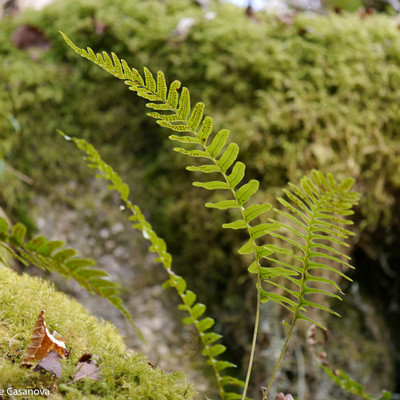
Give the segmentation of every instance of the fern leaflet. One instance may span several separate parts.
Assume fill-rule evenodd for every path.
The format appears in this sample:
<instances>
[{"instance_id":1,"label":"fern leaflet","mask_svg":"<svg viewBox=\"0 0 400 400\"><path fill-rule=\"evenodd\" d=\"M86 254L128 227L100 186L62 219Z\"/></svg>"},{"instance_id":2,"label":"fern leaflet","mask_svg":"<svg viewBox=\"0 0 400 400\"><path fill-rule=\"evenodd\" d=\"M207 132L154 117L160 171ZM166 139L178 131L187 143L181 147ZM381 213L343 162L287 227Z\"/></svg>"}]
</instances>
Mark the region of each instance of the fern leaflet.
<instances>
[{"instance_id":1,"label":"fern leaflet","mask_svg":"<svg viewBox=\"0 0 400 400\"><path fill-rule=\"evenodd\" d=\"M262 301L274 301L292 312L295 318L309 321L325 329L322 325L306 316L307 309L311 307L318 308L337 315L334 311L322 305L309 300L308 296L316 293L340 299L339 295L333 294L332 291L317 288L321 283L329 285L341 293L340 289L335 282L317 275L318 270L329 270L346 279L352 280L333 265L342 265L346 268L354 268L347 262L350 258L337 249L341 246L349 247L345 241L353 232L339 226L353 224L346 217L352 214L351 208L358 202L359 197L358 193L349 192L354 182L350 177L339 185L330 173L326 177L319 171L313 170L311 179L305 176L301 181L300 187L290 183L289 188L284 190L287 200L278 197L279 202L288 209L290 213L279 210L274 210L286 220L285 222L269 219L278 228L269 234L287 243L290 247L296 249L290 254L285 247L278 248L276 253L286 253L292 258L292 262L285 262L273 256L262 256L278 266L261 267L262 282L284 290L287 294L277 295L262 289ZM279 229L290 231L295 238L293 239L279 233ZM281 285L276 278L283 278L288 281L288 285Z\"/></svg>"}]
</instances>

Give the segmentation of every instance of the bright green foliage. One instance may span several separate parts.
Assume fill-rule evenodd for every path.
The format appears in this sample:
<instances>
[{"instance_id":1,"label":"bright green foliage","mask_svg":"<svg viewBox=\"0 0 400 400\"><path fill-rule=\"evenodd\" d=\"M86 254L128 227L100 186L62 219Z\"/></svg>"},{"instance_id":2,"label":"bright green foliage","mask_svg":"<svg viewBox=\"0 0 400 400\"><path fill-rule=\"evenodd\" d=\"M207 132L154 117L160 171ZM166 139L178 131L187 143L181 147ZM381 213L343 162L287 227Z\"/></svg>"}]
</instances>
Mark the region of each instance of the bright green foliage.
<instances>
[{"instance_id":1,"label":"bright green foliage","mask_svg":"<svg viewBox=\"0 0 400 400\"><path fill-rule=\"evenodd\" d=\"M270 219L275 229L269 233L285 242L293 249L293 254L289 254L290 261L263 254L262 257L278 265L274 267L261 268L261 277L263 282L283 290L284 294L278 295L262 289L262 301L274 301L292 312L294 319L303 319L314 323L323 328L319 323L311 319L305 314L310 306L338 315L337 313L322 305L309 300L309 296L316 293L341 299L338 295L332 293L332 289L340 291L336 283L332 280L319 276L322 270L332 271L344 278L351 280L331 264L342 265L346 268L354 268L347 262L349 258L337 247L341 246L348 247L346 239L354 233L340 226L354 223L346 218L354 213L351 209L359 201L359 193L349 192L354 183L353 179L347 179L339 184L330 173L325 177L320 171L313 171L312 179L305 177L301 180L300 188L290 182L289 189L284 190L287 200L279 198L280 203L288 209L290 213L276 210L283 218L285 222ZM275 231L281 228L292 233L295 239ZM321 283L330 285L330 290L317 288ZM277 248L276 253L288 253L286 248ZM257 252L264 252L264 247L258 247ZM283 277L286 281L283 285L279 279Z\"/></svg>"},{"instance_id":2,"label":"bright green foliage","mask_svg":"<svg viewBox=\"0 0 400 400\"><path fill-rule=\"evenodd\" d=\"M359 383L350 378L346 373L339 369L339 370L332 371L329 367L323 365L319 365L331 379L339 386L343 389L349 392L361 397L366 400L390 400L391 398L391 393L387 391L382 391L382 396L378 399L373 396L367 394Z\"/></svg>"},{"instance_id":3,"label":"bright green foliage","mask_svg":"<svg viewBox=\"0 0 400 400\"><path fill-rule=\"evenodd\" d=\"M255 252L254 240L263 236L271 231L275 227L271 224L249 225L253 219L270 210L272 206L267 203L262 205L253 205L247 209L245 205L257 191L259 187L259 182L253 179L246 183L242 183L245 173L245 166L241 161L236 161L239 151L239 146L235 143L226 144L230 132L224 128L212 137L213 120L207 116L203 117L204 104L198 102L192 110L190 106L190 96L188 88L183 88L180 96L177 91L180 87L180 81L175 81L169 86L167 99L159 94L168 91L165 87L165 79L162 72L158 72L158 80L162 86L162 90L155 85L155 79L148 69L145 69L145 82L136 69L130 68L124 60L119 61L116 55L112 53L114 64L111 63L110 58L105 52L96 55L90 48L86 51L77 47L62 33L65 40L77 53L95 63L119 79L124 79L130 90L135 91L138 96L150 101L146 106L153 109L165 110L163 114L151 112L147 115L156 119L158 124L181 133L191 133L193 137L171 135L169 139L201 146L201 150L196 150L181 148L174 148L174 150L188 156L206 159L206 164L186 167L191 171L209 173L215 172L222 175L222 180L203 182L194 182L192 185L210 190L222 189L230 191L234 199L217 203L207 203L206 206L223 210L228 209L239 209L241 213L241 218L233 223L223 225L224 228L231 229L247 228ZM231 173L226 172L232 167ZM243 253L243 249L238 251Z\"/></svg>"},{"instance_id":4,"label":"bright green foliage","mask_svg":"<svg viewBox=\"0 0 400 400\"><path fill-rule=\"evenodd\" d=\"M58 291L50 284L42 279L30 276L26 274L20 275L10 269L0 266L0 387L5 391L8 387L24 389L33 388L49 389L51 396L28 396L23 398L42 400L50 398L56 400L99 400L131 399L140 400L189 400L194 398L193 386L181 372L167 374L159 368L151 367L147 358L126 348L123 338L112 324L104 321L99 322L97 318L87 312L77 301ZM72 351L62 362L63 375L60 379L51 374L42 374L20 366L25 351L29 343L38 314L42 309L46 309L45 318L48 329L55 329L66 338L66 347ZM87 352L99 356L98 364L101 371L101 381L87 379L77 382L71 381L78 359Z\"/></svg>"},{"instance_id":5,"label":"bright green foliage","mask_svg":"<svg viewBox=\"0 0 400 400\"><path fill-rule=\"evenodd\" d=\"M304 319L319 324L305 315L307 308L312 307L334 313L329 308L308 299L308 295L317 293L340 298L335 294L308 284L328 283L339 289L334 281L314 275L314 270L327 269L346 276L327 264L327 260L350 266L347 262L343 262L338 256L347 257L325 242L346 245L344 241L351 232L336 225L353 223L343 218L354 213L350 210L358 201L359 197L358 193L349 193L354 181L349 178L339 185L330 173L325 177L320 171L313 171L313 179L304 177L301 182L301 189L292 184L285 193L290 201L278 199L292 214L275 210L296 224L295 228L270 218L270 223L250 224L257 217L269 211L272 207L268 203L248 206L247 202L255 195L259 188L259 182L253 179L246 183L242 181L245 175L245 164L236 161L239 151L237 143L226 144L230 132L223 128L213 136L212 132L213 120L209 117L203 117L204 104L198 103L191 109L189 90L184 87L179 95L180 81L175 81L167 88L163 72L158 72L157 85L151 72L146 67L144 71L145 79L136 70L112 53L113 63L107 53L96 54L89 48L85 51L72 43L66 36L62 34L67 43L81 56L88 59L119 79L123 79L125 84L140 97L148 101L146 107L163 112L149 112L149 116L156 119L159 125L181 133L188 133L193 136L180 136L172 135L169 139L201 147L199 149L173 148L178 152L192 157L206 159L203 171L198 165L190 166L188 170L207 173L219 172L222 179L205 182L193 182L194 186L200 187L210 190L226 190L234 199L211 204L211 207L224 210L232 208L240 211L240 218L222 226L227 229L247 229L249 241L238 250L240 254L253 254L255 259L249 270L257 275L258 304L270 300L275 302L291 311L293 315L291 327L281 354L264 397L265 399L278 367L297 319ZM259 245L257 241L265 235L270 235L284 240L301 251L301 255L291 254L292 250L270 245ZM259 320L259 308L258 306L252 350L243 396L233 395L233 398L245 398L249 381ZM206 307L198 304L192 308L193 315L183 321L189 323L195 323L197 315L202 315ZM262 288L263 281L285 291L284 295L277 294ZM284 228L298 236L298 242L273 231ZM273 254L290 255L295 262L289 263L278 260ZM209 350L212 357L225 351L224 347L216 345ZM280 266L263 268L261 264L262 259L272 260ZM292 289L275 280L285 278L298 288ZM183 280L177 292L182 295L187 286ZM173 280L171 286L178 285L178 281Z\"/></svg>"},{"instance_id":6,"label":"bright green foliage","mask_svg":"<svg viewBox=\"0 0 400 400\"><path fill-rule=\"evenodd\" d=\"M115 154L125 154L120 160L136 159L150 152L149 172L168 166L173 172L167 180L156 180L151 172L144 184L155 183L148 200L158 204L152 210L153 224L161 229L172 253L183 238L176 234L174 223L183 227L188 221L180 213L183 207L176 213L171 212L172 204L186 192L188 188L169 182L182 177L176 175L177 168L170 158L165 158L157 129L152 132L141 116L133 116L135 105L121 107L123 92L87 66L70 68L74 59L63 51L54 29L67 29L73 38L90 42L94 48L117 46L118 54L134 54L137 65L150 64L160 67L170 76L177 73L173 68L179 68L181 80L190 85L192 95L213 106L215 126L230 125L242 150L241 159L245 160L252 175L261 178L272 190L288 180L297 181L305 169L315 165L324 171L327 165L339 177L350 170L354 177L360 177L360 189L365 194L362 209L363 217L374 221L381 210L391 211L388 206L394 200L390 191L398 186L398 177L393 172L398 164L397 131L399 111L398 56L399 35L396 28L387 17L373 17L360 21L358 16L307 17L299 16L288 26L275 18L267 18L254 29L254 22L232 8L223 9L213 21L206 21L185 1L112 2L61 0L43 12L43 17L32 13L18 20L42 27L53 41L51 51L33 62L26 53L13 49L10 40L12 30L7 24L0 40L5 68L0 68L5 80L10 82L22 125L28 127L22 141L30 151L16 150L16 157L33 154L37 162L48 159L36 154L53 155L71 162L72 157L60 157L61 150L50 153L44 143L46 136L57 127L69 125L68 132L76 126L86 138L89 131L103 133L90 139L107 143L105 151L117 143L123 143ZM170 37L183 10L196 18L196 26L185 41ZM229 250L219 252L220 277L226 264L243 270L239 262L233 262ZM216 235L205 235L203 230L197 229L188 240L204 236L208 241L203 248L208 248ZM197 250L197 246L185 246L186 251L181 253L181 266ZM98 34L93 27L97 21L108 24L107 34ZM238 209L227 199L219 203L233 213ZM207 172L218 171L217 166L194 166ZM271 201L271 193L264 192L257 197ZM93 118L92 109L102 111L102 118ZM205 257L197 265L205 266L208 261ZM162 225L156 218L167 215ZM52 63L53 59L63 65L59 68ZM130 132L136 132L133 146ZM298 34L304 27L308 32L304 35ZM0 112L9 112L7 107L0 107ZM124 156L134 150L135 157ZM47 166L46 172L58 170ZM90 86L96 80L96 90ZM47 114L42 115L43 103ZM30 111L28 124L25 114ZM44 120L43 124L29 122ZM159 198L167 199L161 205ZM198 212L193 219L205 213ZM229 279L225 272L223 280Z\"/></svg>"},{"instance_id":7,"label":"bright green foliage","mask_svg":"<svg viewBox=\"0 0 400 400\"><path fill-rule=\"evenodd\" d=\"M219 394L222 400L228 400L236 398L236 393L225 392L224 386L229 385L243 386L244 382L229 376L221 377L220 371L230 367L236 367L233 363L216 359L216 357L222 354L227 349L222 344L213 344L222 336L213 332L207 332L214 324L214 320L209 317L202 317L206 310L206 306L202 303L196 302L196 294L187 289L186 281L172 271L172 256L168 253L165 241L157 236L149 222L148 222L138 206L133 204L129 199L129 187L112 168L103 161L94 147L82 139L75 138L71 138L60 132L67 140L73 140L79 149L83 150L87 155L88 167L96 169L101 173L96 176L111 182L108 188L119 193L125 207L132 212L130 219L133 223L133 228L140 230L144 238L150 241L149 251L157 254L156 261L161 263L164 267L170 278L164 283L163 287L167 288L171 287L175 288L183 303L179 308L188 312L189 316L183 319L183 323L188 324L193 324L204 346L202 354L208 358L207 363L213 368L217 381L219 389ZM147 73L148 82L153 82ZM115 54L112 58L116 59Z\"/></svg>"},{"instance_id":8,"label":"bright green foliage","mask_svg":"<svg viewBox=\"0 0 400 400\"><path fill-rule=\"evenodd\" d=\"M229 190L234 199L205 205L221 209L236 208L241 210L241 218L233 222L222 225L227 229L247 229L250 237L249 241L239 249L239 254L249 254L254 252L256 260L250 267L250 272L261 274L261 279L275 286L286 289L272 279L284 277L296 285L298 290L286 290L296 301L286 297L262 291L262 301L272 300L293 312L297 318L308 319L304 314L305 308L309 306L331 311L325 307L314 303L304 297L309 294L320 293L336 297L329 292L308 286L309 283L328 283L339 289L333 281L315 276L310 272L317 269L330 269L344 277L346 276L327 264L315 260L320 257L351 267L348 263L338 259L338 255L347 258L345 254L322 242L329 241L346 246L345 239L353 233L336 225L353 223L343 218L354 213L350 209L358 202L359 194L349 192L354 182L349 178L339 185L330 173L326 178L321 172L313 171L313 179L303 178L301 182L301 189L292 183L285 193L290 202L283 199L278 199L293 215L276 210L280 214L296 224L295 228L272 219L270 223L256 224L249 224L257 217L270 210L270 204L246 206L246 204L257 191L260 183L254 179L238 187L245 175L245 164L236 161L239 149L236 143L227 144L229 130L221 129L212 139L212 119L206 116L202 122L204 104L198 103L191 111L189 90L183 87L180 96L177 91L181 84L175 80L168 90L168 98L159 94L167 91L163 74L158 71L158 79L163 88L158 88L150 71L145 68L145 82L136 69L131 70L124 60L120 61L112 52L113 65L105 52L96 55L90 48L86 51L77 47L63 34L64 39L77 53L95 63L116 77L125 80L125 84L139 96L150 101L146 107L160 109L161 104L168 114L148 113L150 117L156 118L158 123L173 130L190 133L194 136L184 142L201 146L202 150L173 149L187 155L206 159L208 171L203 171L196 166L189 166L189 170L200 172L219 172L223 180L204 182L194 182L193 185L210 190ZM290 250L269 245L258 246L255 241L268 234L284 240L302 252L300 256L292 255L295 261L294 265L283 262L269 256L273 253L290 254ZM273 232L283 227L297 235L300 243ZM263 258L279 263L280 267L261 268L259 261ZM181 137L170 136L170 139L180 141ZM301 266L295 266L296 262L300 262ZM231 173L226 173L231 167ZM196 124L191 123L195 118Z\"/></svg>"},{"instance_id":9,"label":"bright green foliage","mask_svg":"<svg viewBox=\"0 0 400 400\"><path fill-rule=\"evenodd\" d=\"M311 167L360 178L360 189L364 194L361 206L365 225L372 226L381 213L389 214L399 182L397 174L391 173L399 167L397 131L400 99L398 58L400 42L395 24L389 17L380 15L361 20L358 15L297 17L287 25L275 17L259 14L261 21L254 30L254 22L232 5L219 4L214 20L207 21L197 6L190 0L171 0L165 3L155 0L140 2L93 0L59 0L41 12L22 13L18 18L2 20L0 26L1 80L7 90L1 91L0 124L2 135L10 130L10 114L19 122L22 131L17 135L8 134L5 141L12 142L9 164L29 176L43 189L50 178L53 183L60 157L53 156L61 152L65 175L74 163L53 140L52 133L61 126L73 135L78 135L77 120L84 138L101 129L103 134L90 136L90 143L105 143L105 155L123 153L123 168L134 161L142 166L149 165L138 184L145 186L157 179L157 190L151 189L151 198L165 200L157 210L152 203L154 223L169 243L174 253L183 237L175 238L172 232L173 218L185 221L185 217L172 209L174 195L183 196L186 188L168 187L163 176L154 177L166 161L179 182L183 175L177 175L179 164L170 156L162 156L160 133L136 113L138 106L127 103L122 90L116 83L101 78L100 73L86 65L76 65L73 57L65 51L56 29L63 29L75 40L86 40L96 49L114 46L120 56L134 55L136 65L155 65L171 77L179 71L181 81L190 86L192 96L212 105L216 126L230 126L241 149L242 158L255 177L264 174L269 190L281 187L287 180L298 181L305 170ZM36 58L12 45L11 38L17 26L24 23L36 26L51 39L52 49ZM184 41L172 33L179 19L186 14L194 18L196 25ZM180 272L191 254L176 258ZM102 35L96 32L96 22L104 23L108 28ZM220 257L219 263L226 269L228 261ZM138 132L133 144L131 134L132 130ZM96 109L101 112L102 118L95 117ZM204 270L206 260L198 268ZM134 150L135 157L126 156ZM270 202L272 196L264 191ZM30 169L35 162L38 168Z\"/></svg>"},{"instance_id":10,"label":"bright green foliage","mask_svg":"<svg viewBox=\"0 0 400 400\"><path fill-rule=\"evenodd\" d=\"M193 0L146 1L104 0L59 0L39 12L31 10L0 21L0 81L5 90L0 90L0 130L11 151L5 159L7 163L33 179L38 192L47 195L60 180L72 179L85 180L86 174L76 155L68 153L63 141L54 140L55 128L62 128L72 136L83 137L100 149L106 160L121 172L135 170L136 203L146 204L156 231L165 239L174 258L174 267L202 297L215 317L227 311L233 316L224 331L231 355L241 364L242 345L233 338L245 335L249 328L242 307L244 294L252 283L246 277L246 261L234 253L247 233L243 230L220 232L219 226L235 213L234 209L219 213L201 208L205 201L214 203L226 199L224 191L191 191L183 159L166 150L170 145L167 135L142 112L142 102L134 102L125 87L91 63L81 63L66 46L57 30L64 30L75 43L88 43L95 51L111 49L138 69L145 65L162 70L167 78L178 77L190 90L192 100L200 100L212 108L215 128L229 127L241 149L240 158L247 166L246 173L262 182L255 201L273 203L276 195L287 181L298 182L303 175L313 168L333 173L339 180L348 175L357 180L357 188L363 195L357 216L361 233L355 239L354 248L366 245L379 255L387 253L382 235L377 234L378 221L384 213L389 224L397 219L399 207L394 204L399 187L399 151L398 128L400 121L400 39L395 21L389 16L376 15L363 19L358 15L296 15L290 21L259 13L257 22L245 15L242 9L220 2L214 9L215 19L209 20ZM46 52L32 54L14 47L10 38L20 24L31 24L49 36L52 47ZM22 201L30 188L15 178L19 191L12 190L12 176L6 173L1 195L3 209L5 200ZM185 39L173 33L180 19L189 16L196 22ZM21 125L21 132L14 135L9 120L10 112ZM387 227L388 235L396 239L396 228ZM243 282L242 290L234 290L237 277ZM102 32L97 31L99 23L107 28ZM14 212L15 221L22 219Z\"/></svg>"},{"instance_id":11,"label":"bright green foliage","mask_svg":"<svg viewBox=\"0 0 400 400\"><path fill-rule=\"evenodd\" d=\"M19 223L15 224L10 233L8 224L5 219L0 218L0 247L4 249L19 261L26 265L33 264L44 270L52 272L57 272L69 279L72 278L91 293L95 293L105 298L125 316L129 320L143 342L145 340L135 325L130 314L123 305L120 296L120 286L106 278L110 276L104 271L99 269L93 268L95 261L91 259L76 257L77 251L71 248L63 248L65 243L59 240L53 241L49 241L43 236L38 236L28 241L25 240L26 228L23 224ZM5 261L1 260L5 265Z\"/></svg>"}]
</instances>

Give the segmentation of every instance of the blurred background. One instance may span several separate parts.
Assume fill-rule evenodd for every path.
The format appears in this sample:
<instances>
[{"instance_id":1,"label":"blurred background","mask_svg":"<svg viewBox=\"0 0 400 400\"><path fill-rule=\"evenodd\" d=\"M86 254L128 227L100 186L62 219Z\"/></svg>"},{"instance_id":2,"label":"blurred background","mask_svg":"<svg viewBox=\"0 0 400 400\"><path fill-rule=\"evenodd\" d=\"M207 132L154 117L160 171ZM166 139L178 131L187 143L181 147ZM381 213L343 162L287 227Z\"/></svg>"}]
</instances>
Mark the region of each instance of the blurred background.
<instances>
[{"instance_id":1,"label":"blurred background","mask_svg":"<svg viewBox=\"0 0 400 400\"><path fill-rule=\"evenodd\" d=\"M124 300L150 345L143 346L120 315L105 303L82 292L78 286L51 275L57 286L76 297L97 316L112 320L126 337L127 345L148 355L152 363L168 370L184 369L198 386L199 398L217 397L211 375L202 362L201 349L191 328L181 324L175 293L160 288L167 275L147 252L147 243L130 226L117 198L86 167L81 154L56 133L56 129L89 140L130 185L134 202L139 204L158 234L166 240L176 272L183 276L217 323L215 329L224 335L223 343L228 346L227 358L239 367L229 373L244 377L251 339L256 300L254 283L247 273L248 261L236 253L244 238L239 234L219 228L231 215L204 208L204 202L218 200L218 195L192 187L186 159L174 153L166 131L145 116L146 105L125 88L124 84L72 52L57 31L64 31L78 46L115 52L133 67L164 71L169 82L177 78L190 89L193 101L203 101L217 128L228 128L241 149L239 158L248 165L247 177L262 181L257 201L274 203L289 180L297 183L301 177L315 167L339 177L352 176L362 197L354 218L354 235L349 251L356 269L348 272L355 283L340 282L346 294L344 302L330 304L343 318L320 315L330 329L330 340L325 346L329 362L363 384L368 392L377 396L383 388L400 394L400 34L399 3L395 0L278 0L268 1L164 0L106 0L0 1L0 206L13 222L23 221L33 234L38 233L65 241L93 259L123 285ZM299 400L329 400L357 398L337 388L316 364L305 342L307 324L299 324L275 384L276 391L290 392ZM279 353L286 332L281 322L288 315L268 304L263 311L250 395L258 398Z\"/></svg>"}]
</instances>

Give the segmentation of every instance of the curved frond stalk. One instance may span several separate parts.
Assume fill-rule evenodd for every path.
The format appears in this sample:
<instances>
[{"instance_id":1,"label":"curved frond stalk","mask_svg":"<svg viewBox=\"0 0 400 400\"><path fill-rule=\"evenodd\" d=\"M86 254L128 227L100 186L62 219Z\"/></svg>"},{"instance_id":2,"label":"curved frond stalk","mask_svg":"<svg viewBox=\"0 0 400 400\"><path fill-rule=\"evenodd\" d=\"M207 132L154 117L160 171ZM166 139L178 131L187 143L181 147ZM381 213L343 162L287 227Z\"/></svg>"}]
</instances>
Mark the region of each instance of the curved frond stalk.
<instances>
[{"instance_id":1,"label":"curved frond stalk","mask_svg":"<svg viewBox=\"0 0 400 400\"><path fill-rule=\"evenodd\" d=\"M286 262L273 256L265 257L271 262L278 266L271 266L261 269L262 277L262 284L274 288L279 287L283 292L279 295L267 289L262 289L262 301L272 301L284 307L292 313L292 320L286 340L263 398L266 399L279 365L287 346L295 324L300 319L309 321L324 329L323 325L305 315L308 309L315 308L337 315L337 313L322 304L310 300L308 296L316 294L342 299L335 291L343 294L335 282L317 274L322 270L329 270L346 279L351 280L338 268L353 268L348 262L350 258L337 248L348 246L345 241L353 233L343 227L354 223L346 218L353 214L352 207L358 203L359 194L350 191L355 181L349 178L339 184L330 173L326 176L319 171L312 170L312 178L303 177L299 186L289 183L289 189L284 190L287 199L278 198L279 202L287 208L289 212L276 210L283 218L285 222L270 219L270 222L276 225L277 229L289 230L293 234L294 240L275 231L269 234L280 239L296 250L288 256L293 260ZM276 252L286 252L286 248L282 247ZM281 283L282 278L286 280L286 284Z\"/></svg>"},{"instance_id":2,"label":"curved frond stalk","mask_svg":"<svg viewBox=\"0 0 400 400\"><path fill-rule=\"evenodd\" d=\"M80 258L76 257L78 252L71 248L63 248L65 243L58 240L54 241L50 241L43 236L39 236L27 241L25 240L26 228L22 223L15 224L10 232L9 225L5 219L0 218L0 246L4 249L19 261L26 265L32 264L44 270L52 272L57 272L69 279L72 278L92 294L96 293L106 299L128 319L142 341L146 342L143 336L135 324L130 314L124 306L120 297L120 286L108 279L109 275L105 271L94 268L95 261L88 258Z\"/></svg>"},{"instance_id":3,"label":"curved frond stalk","mask_svg":"<svg viewBox=\"0 0 400 400\"><path fill-rule=\"evenodd\" d=\"M121 199L124 203L125 207L130 210L132 214L129 218L133 223L132 227L142 232L144 238L151 242L149 250L157 255L156 261L161 263L168 274L169 278L163 285L164 289L171 287L175 288L183 304L178 308L185 311L190 315L181 321L185 324L193 324L199 336L203 346L202 355L208 358L207 362L213 369L218 384L219 394L221 398L227 400L236 398L234 393L226 393L223 386L232 385L243 387L244 383L236 378L229 376L221 376L220 372L230 367L237 367L233 363L217 359L227 348L221 344L215 344L222 336L214 332L209 331L215 323L213 319L209 317L203 317L207 307L203 303L196 302L197 295L187 288L186 282L183 278L172 271L172 255L168 253L166 244L164 240L157 236L150 223L148 222L138 206L133 204L129 199L129 187L112 168L104 162L99 154L93 146L82 139L72 138L59 131L67 140L72 140L80 150L84 151L87 155L88 166L102 172L96 176L112 183L107 187L119 193Z\"/></svg>"}]
</instances>

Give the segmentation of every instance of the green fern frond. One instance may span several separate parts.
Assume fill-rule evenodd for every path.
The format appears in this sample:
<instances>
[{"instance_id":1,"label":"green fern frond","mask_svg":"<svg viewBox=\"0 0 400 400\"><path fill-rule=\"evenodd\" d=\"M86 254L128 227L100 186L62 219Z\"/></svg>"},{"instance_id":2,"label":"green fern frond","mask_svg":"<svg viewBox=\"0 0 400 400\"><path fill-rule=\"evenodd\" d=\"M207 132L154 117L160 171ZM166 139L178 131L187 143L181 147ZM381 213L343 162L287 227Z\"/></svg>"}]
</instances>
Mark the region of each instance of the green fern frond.
<instances>
[{"instance_id":1,"label":"green fern frond","mask_svg":"<svg viewBox=\"0 0 400 400\"><path fill-rule=\"evenodd\" d=\"M343 371L339 369L333 370L327 366L321 364L320 366L324 371L337 385L343 389L348 392L356 395L366 400L379 400L371 395L367 394L361 384L351 378ZM383 390L382 395L379 399L380 400L391 400L392 396L391 392Z\"/></svg>"},{"instance_id":2,"label":"green fern frond","mask_svg":"<svg viewBox=\"0 0 400 400\"><path fill-rule=\"evenodd\" d=\"M207 173L218 173L223 176L221 181L201 182L193 182L195 186L202 187L208 190L228 190L233 198L232 203L207 203L206 206L221 209L238 209L240 213L239 224L246 228L250 237L249 244L249 253L253 253L257 264L260 265L260 258L256 243L251 229L255 227L254 223L250 224L256 218L252 212L254 208L247 210L246 204L257 192L259 185L258 180L252 180L247 183L243 183L245 170L243 162L236 161L239 153L239 148L237 144L232 142L227 145L229 131L223 129L212 137L213 123L212 117L204 116L204 103L198 103L191 109L190 95L188 89L184 87L179 94L181 83L175 79L167 89L163 72L157 72L157 81L162 87L158 88L155 79L148 69L144 68L145 80L136 69L130 68L124 60L119 61L113 52L114 65L106 52L96 55L89 47L87 51L74 45L67 36L61 32L68 45L81 56L93 62L117 78L123 79L125 84L140 97L149 101L146 106L155 111L147 113L150 117L155 118L158 124L181 134L191 134L194 140L187 139L189 136L171 135L169 139L184 143L200 146L200 149L187 149L178 147L173 150L191 157L207 159L207 163L201 166L197 165L186 167L190 171ZM257 217L272 209L270 204L258 205ZM269 233L272 227L268 225L268 229L261 228L257 233L259 238ZM272 248L266 247L262 250L265 255ZM261 276L258 272L258 287L260 287ZM258 330L258 317L256 321L255 332ZM260 302L260 290L258 290L258 305ZM244 392L247 392L248 378ZM253 342L257 338L255 333ZM231 173L227 172L231 167ZM232 226L226 225L228 229Z\"/></svg>"},{"instance_id":3,"label":"green fern frond","mask_svg":"<svg viewBox=\"0 0 400 400\"><path fill-rule=\"evenodd\" d=\"M340 185L331 174L325 175L319 171L312 170L312 178L306 177L302 178L299 186L289 183L290 190L284 190L287 199L278 198L279 202L289 210L289 212L274 210L283 217L285 222L269 219L278 229L269 234L286 243L293 251L287 252L288 248L278 247L274 255L262 256L274 266L261 267L262 282L260 288L263 302L272 301L292 312L292 319L286 339L268 385L262 399L266 399L296 323L299 319L311 322L326 330L324 326L306 315L307 311L311 309L318 309L339 316L336 312L320 303L310 300L309 297L318 294L341 299L340 295L332 292L336 290L341 294L341 290L334 281L317 275L322 270L327 270L333 272L343 278L350 280L339 268L354 268L348 263L349 257L338 248L349 246L341 239L346 239L354 233L342 227L354 223L345 218L353 214L352 207L358 203L359 197L358 193L350 191L354 183L353 179L347 178ZM293 238L278 233L280 229L291 232ZM285 261L276 255L287 253ZM274 288L280 288L281 294L275 293ZM261 287L267 283L268 288ZM322 282L323 288L319 287Z\"/></svg>"},{"instance_id":4,"label":"green fern frond","mask_svg":"<svg viewBox=\"0 0 400 400\"><path fill-rule=\"evenodd\" d=\"M253 251L256 255L256 249L253 234L251 230L254 226L250 224L254 219L267 212L273 207L269 204L257 205L246 207L246 203L254 196L259 187L259 182L253 179L245 184L245 166L241 161L236 161L239 151L238 145L232 142L228 144L229 130L223 129L212 136L213 120L208 116L204 116L204 104L200 102L191 107L191 103L189 90L184 86L179 94L181 83L175 80L167 87L164 74L159 71L156 80L148 69L144 68L144 79L135 68L130 68L124 60L120 60L113 52L110 58L106 52L96 54L89 48L85 50L77 47L65 34L61 33L65 40L72 49L83 57L88 59L119 79L123 79L125 84L140 97L149 101L146 106L155 111L147 113L150 117L155 118L157 123L181 134L168 137L174 141L191 145L200 146L200 149L188 149L177 146L174 150L187 156L209 160L206 164L186 167L189 171L206 173L204 174L219 173L222 179L208 182L194 182L192 185L210 190L227 190L231 192L233 199L216 203L207 203L206 207L222 209L240 209L241 215L236 225L227 224L223 226L227 229L237 229L239 223L243 229L247 228L249 235L252 239ZM272 226L257 228L257 238L263 236L271 230ZM192 136L182 135L186 133Z\"/></svg>"},{"instance_id":5,"label":"green fern frond","mask_svg":"<svg viewBox=\"0 0 400 400\"><path fill-rule=\"evenodd\" d=\"M322 305L309 300L309 295L320 294L340 299L340 296L332 292L330 288L319 289L321 283L342 293L336 283L332 280L320 277L318 273L322 270L329 270L346 279L351 280L338 268L342 266L346 268L354 268L348 263L349 257L341 251L340 247L348 246L344 241L352 232L339 226L353 224L346 217L352 214L351 208L357 203L359 198L358 194L350 191L354 181L349 178L339 185L330 173L325 177L321 172L313 170L311 178L306 177L302 179L299 187L293 184L289 185L290 190L284 190L287 199L279 198L279 202L287 208L289 212L276 210L283 218L285 222L270 219L271 223L277 228L269 234L288 244L294 251L288 256L293 260L286 262L276 256L268 255L262 257L280 266L262 268L262 283L282 290L282 294L278 295L262 288L263 301L274 301L293 313L295 319L304 319L324 328L321 324L309 318L306 314L308 308L316 308L337 315L334 311ZM290 231L293 238L279 233L281 229L285 231ZM287 284L281 282L283 278L287 280ZM282 247L282 251L288 250Z\"/></svg>"},{"instance_id":6,"label":"green fern frond","mask_svg":"<svg viewBox=\"0 0 400 400\"><path fill-rule=\"evenodd\" d=\"M193 324L203 344L203 349L202 354L208 358L207 362L213 369L217 379L221 399L227 400L235 398L235 393L225 392L224 386L229 385L243 386L244 382L229 376L221 377L220 372L231 367L237 367L231 362L216 359L227 349L223 344L215 344L222 336L214 332L209 331L213 326L215 322L211 317L204 317L206 309L205 305L196 301L197 297L192 291L187 289L186 281L181 277L172 271L172 256L168 253L165 241L157 236L149 222L148 222L138 206L133 204L129 199L129 188L127 184L123 182L118 173L114 171L112 167L106 164L94 147L82 139L72 138L59 131L67 140L72 140L80 150L84 151L87 155L86 159L89 167L96 169L101 173L96 176L111 182L108 188L118 192L126 208L130 210L132 214L129 218L133 223L132 227L141 231L145 239L149 240L151 244L149 250L157 255L156 261L161 263L168 274L169 278L163 285L164 288L174 287L181 299L183 304L179 305L179 309L186 311L190 315L181 321L185 324Z\"/></svg>"},{"instance_id":7,"label":"green fern frond","mask_svg":"<svg viewBox=\"0 0 400 400\"><path fill-rule=\"evenodd\" d=\"M76 257L78 252L71 248L62 248L66 244L60 240L50 241L43 236L39 236L27 241L25 240L26 228L23 224L19 223L15 224L10 232L9 225L5 219L0 218L0 246L14 257L25 265L33 264L42 269L52 272L57 272L69 279L72 278L92 294L96 293L106 299L128 319L138 334L142 341L146 341L136 326L130 314L123 305L120 295L120 285L107 279L109 276L105 271L94 268L95 261L87 258L80 258Z\"/></svg>"}]
</instances>

